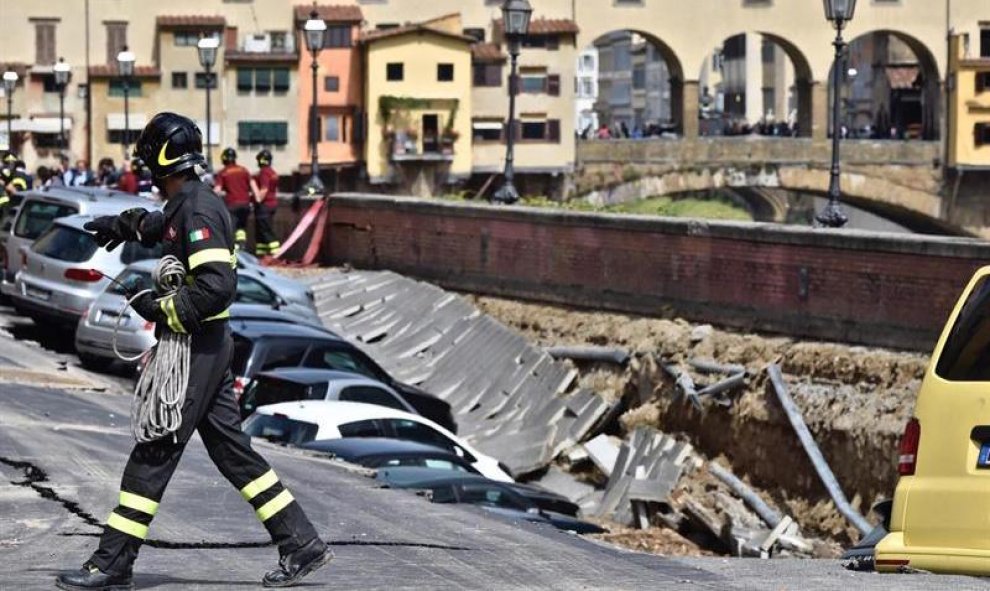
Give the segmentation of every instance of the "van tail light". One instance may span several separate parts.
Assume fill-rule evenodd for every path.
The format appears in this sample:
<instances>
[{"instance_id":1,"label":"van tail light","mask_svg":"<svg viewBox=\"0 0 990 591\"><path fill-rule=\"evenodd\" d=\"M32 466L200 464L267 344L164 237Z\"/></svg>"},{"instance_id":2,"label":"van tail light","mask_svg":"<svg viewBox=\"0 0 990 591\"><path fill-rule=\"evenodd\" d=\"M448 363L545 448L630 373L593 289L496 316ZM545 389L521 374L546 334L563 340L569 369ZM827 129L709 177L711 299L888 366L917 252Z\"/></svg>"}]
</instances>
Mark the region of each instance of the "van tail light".
<instances>
[{"instance_id":1,"label":"van tail light","mask_svg":"<svg viewBox=\"0 0 990 591\"><path fill-rule=\"evenodd\" d=\"M144 331L153 331L155 328L155 323L150 321L145 321L143 328Z\"/></svg>"},{"instance_id":2,"label":"van tail light","mask_svg":"<svg viewBox=\"0 0 990 591\"><path fill-rule=\"evenodd\" d=\"M250 383L250 378L242 376L238 376L234 378L233 389L235 399L239 401L249 383Z\"/></svg>"},{"instance_id":3,"label":"van tail light","mask_svg":"<svg viewBox=\"0 0 990 591\"><path fill-rule=\"evenodd\" d=\"M899 455L898 471L901 476L907 476L915 474L921 432L920 423L917 418L911 418L906 425L900 444Z\"/></svg>"},{"instance_id":4,"label":"van tail light","mask_svg":"<svg viewBox=\"0 0 990 591\"><path fill-rule=\"evenodd\" d=\"M66 270L64 274L65 278L72 280L89 283L98 281L103 278L103 274L95 269L81 269L71 268Z\"/></svg>"}]
</instances>

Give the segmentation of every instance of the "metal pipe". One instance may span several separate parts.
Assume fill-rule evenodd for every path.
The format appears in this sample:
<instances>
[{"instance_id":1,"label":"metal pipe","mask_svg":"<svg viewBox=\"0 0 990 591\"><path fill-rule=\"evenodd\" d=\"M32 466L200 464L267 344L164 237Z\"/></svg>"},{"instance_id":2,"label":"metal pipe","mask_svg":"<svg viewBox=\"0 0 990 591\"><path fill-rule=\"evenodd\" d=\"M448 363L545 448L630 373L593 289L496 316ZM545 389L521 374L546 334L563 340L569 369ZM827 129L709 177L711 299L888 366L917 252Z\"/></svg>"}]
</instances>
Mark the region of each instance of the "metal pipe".
<instances>
[{"instance_id":1,"label":"metal pipe","mask_svg":"<svg viewBox=\"0 0 990 591\"><path fill-rule=\"evenodd\" d=\"M210 97L212 82L212 77L211 72L212 68L209 64L205 66L206 76L206 108L205 112L206 116L206 145L205 149L206 155L207 167L211 172L213 169L212 163L211 136L211 102Z\"/></svg>"},{"instance_id":2,"label":"metal pipe","mask_svg":"<svg viewBox=\"0 0 990 591\"><path fill-rule=\"evenodd\" d=\"M125 127L123 140L124 154L124 161L128 160L130 133L129 122L129 84L128 77L124 75L123 80L124 101L125 117Z\"/></svg>"},{"instance_id":3,"label":"metal pipe","mask_svg":"<svg viewBox=\"0 0 990 591\"><path fill-rule=\"evenodd\" d=\"M771 507L753 490L727 469L714 462L709 462L707 466L710 473L724 483L758 514L765 523L774 528L782 521L783 516Z\"/></svg>"},{"instance_id":4,"label":"metal pipe","mask_svg":"<svg viewBox=\"0 0 990 591\"><path fill-rule=\"evenodd\" d=\"M777 396L791 424L822 482L840 513L865 536L874 528L862 515L851 506L809 430L784 381L779 365L771 364L766 368Z\"/></svg>"},{"instance_id":5,"label":"metal pipe","mask_svg":"<svg viewBox=\"0 0 990 591\"><path fill-rule=\"evenodd\" d=\"M691 367L700 373L709 374L713 374L718 373L732 375L739 373L746 373L746 367L739 364L722 364L710 359L694 358L688 362Z\"/></svg>"},{"instance_id":6,"label":"metal pipe","mask_svg":"<svg viewBox=\"0 0 990 591\"><path fill-rule=\"evenodd\" d=\"M548 354L556 359L569 359L577 361L613 363L619 365L625 365L630 357L629 351L619 348L615 348L595 346L555 346L544 349Z\"/></svg>"}]
</instances>

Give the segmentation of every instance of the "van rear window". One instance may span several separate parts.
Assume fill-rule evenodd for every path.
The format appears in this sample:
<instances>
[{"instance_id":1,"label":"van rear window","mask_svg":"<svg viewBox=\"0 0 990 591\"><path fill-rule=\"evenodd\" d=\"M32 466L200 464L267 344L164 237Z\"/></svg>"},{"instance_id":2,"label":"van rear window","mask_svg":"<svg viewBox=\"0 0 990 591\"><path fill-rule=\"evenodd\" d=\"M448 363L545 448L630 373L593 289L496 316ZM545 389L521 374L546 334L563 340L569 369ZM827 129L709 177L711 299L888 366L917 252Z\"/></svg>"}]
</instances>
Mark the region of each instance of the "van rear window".
<instances>
[{"instance_id":1,"label":"van rear window","mask_svg":"<svg viewBox=\"0 0 990 591\"><path fill-rule=\"evenodd\" d=\"M73 206L34 200L30 200L24 204L16 223L13 235L31 240L35 240L46 230L50 227L55 219L75 214L78 210Z\"/></svg>"},{"instance_id":2,"label":"van rear window","mask_svg":"<svg viewBox=\"0 0 990 591\"><path fill-rule=\"evenodd\" d=\"M985 277L978 282L964 304L947 338L941 354L936 365L936 374L944 379L952 381L990 381L990 280Z\"/></svg>"}]
</instances>

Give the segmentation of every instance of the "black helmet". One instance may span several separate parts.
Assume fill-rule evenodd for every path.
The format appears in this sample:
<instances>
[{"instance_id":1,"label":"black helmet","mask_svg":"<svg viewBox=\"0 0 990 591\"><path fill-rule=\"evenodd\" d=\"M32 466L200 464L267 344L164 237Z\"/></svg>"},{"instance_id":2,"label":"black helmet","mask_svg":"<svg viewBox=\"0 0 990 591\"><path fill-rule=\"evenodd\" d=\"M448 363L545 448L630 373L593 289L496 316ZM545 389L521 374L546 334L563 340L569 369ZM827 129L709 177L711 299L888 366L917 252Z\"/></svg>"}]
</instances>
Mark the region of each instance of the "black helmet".
<instances>
[{"instance_id":1,"label":"black helmet","mask_svg":"<svg viewBox=\"0 0 990 591\"><path fill-rule=\"evenodd\" d=\"M2 160L4 165L13 166L18 159L16 155L12 151L4 152Z\"/></svg>"},{"instance_id":2,"label":"black helmet","mask_svg":"<svg viewBox=\"0 0 990 591\"><path fill-rule=\"evenodd\" d=\"M222 151L221 156L221 161L225 164L233 163L236 162L237 156L236 150L231 147L227 147Z\"/></svg>"},{"instance_id":3,"label":"black helmet","mask_svg":"<svg viewBox=\"0 0 990 591\"><path fill-rule=\"evenodd\" d=\"M205 161L202 151L202 139L201 132L193 121L186 117L170 112L163 112L154 116L141 133L136 146L135 153L149 168L154 178L162 179L192 168L196 165L203 165Z\"/></svg>"},{"instance_id":4,"label":"black helmet","mask_svg":"<svg viewBox=\"0 0 990 591\"><path fill-rule=\"evenodd\" d=\"M256 158L259 166L266 166L271 165L273 157L271 151L267 149L262 149L257 153Z\"/></svg>"}]
</instances>

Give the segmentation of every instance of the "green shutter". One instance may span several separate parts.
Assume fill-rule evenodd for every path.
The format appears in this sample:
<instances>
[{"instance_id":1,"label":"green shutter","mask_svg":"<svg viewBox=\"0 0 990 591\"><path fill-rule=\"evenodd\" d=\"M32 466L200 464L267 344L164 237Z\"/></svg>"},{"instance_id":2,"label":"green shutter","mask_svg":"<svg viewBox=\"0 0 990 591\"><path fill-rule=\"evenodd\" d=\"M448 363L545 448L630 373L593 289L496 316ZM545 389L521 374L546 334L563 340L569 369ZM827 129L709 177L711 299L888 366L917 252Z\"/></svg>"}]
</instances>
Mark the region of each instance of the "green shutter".
<instances>
[{"instance_id":1,"label":"green shutter","mask_svg":"<svg viewBox=\"0 0 990 591\"><path fill-rule=\"evenodd\" d=\"M253 87L253 70L249 68L239 68L237 71L237 87L238 91L251 91Z\"/></svg>"},{"instance_id":2,"label":"green shutter","mask_svg":"<svg viewBox=\"0 0 990 591\"><path fill-rule=\"evenodd\" d=\"M279 68L274 70L274 90L284 92L289 90L290 80L289 70L286 68Z\"/></svg>"},{"instance_id":3,"label":"green shutter","mask_svg":"<svg viewBox=\"0 0 990 591\"><path fill-rule=\"evenodd\" d=\"M238 145L251 145L251 136L253 129L253 123L242 121L238 123Z\"/></svg>"},{"instance_id":4,"label":"green shutter","mask_svg":"<svg viewBox=\"0 0 990 591\"><path fill-rule=\"evenodd\" d=\"M255 70L255 90L259 92L268 92L271 88L272 70L267 68L260 68Z\"/></svg>"}]
</instances>

